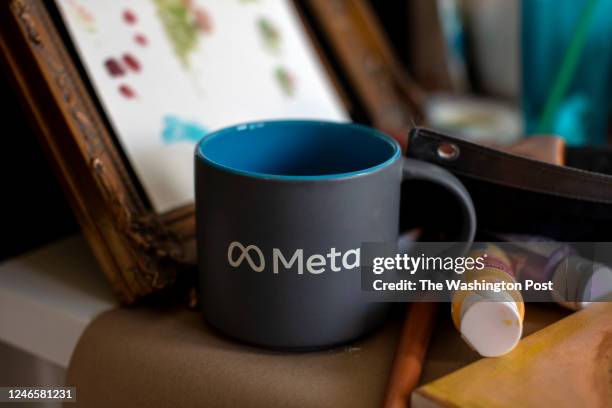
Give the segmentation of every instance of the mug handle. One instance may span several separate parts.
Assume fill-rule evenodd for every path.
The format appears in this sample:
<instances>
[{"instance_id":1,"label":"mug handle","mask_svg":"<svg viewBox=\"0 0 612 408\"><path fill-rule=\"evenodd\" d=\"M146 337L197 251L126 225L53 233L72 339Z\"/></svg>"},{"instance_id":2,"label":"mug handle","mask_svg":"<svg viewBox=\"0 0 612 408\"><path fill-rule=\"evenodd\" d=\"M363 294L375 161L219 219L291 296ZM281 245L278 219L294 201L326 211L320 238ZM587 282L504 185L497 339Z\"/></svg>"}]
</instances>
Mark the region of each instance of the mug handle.
<instances>
[{"instance_id":1,"label":"mug handle","mask_svg":"<svg viewBox=\"0 0 612 408\"><path fill-rule=\"evenodd\" d=\"M444 188L448 191L455 197L461 208L461 212L464 220L457 242L462 243L452 250L458 254L465 254L468 250L473 241L476 230L476 216L474 206L471 198L465 187L458 178L446 170L436 165L423 161L402 157L402 181L413 180L420 180L434 183Z\"/></svg>"}]
</instances>

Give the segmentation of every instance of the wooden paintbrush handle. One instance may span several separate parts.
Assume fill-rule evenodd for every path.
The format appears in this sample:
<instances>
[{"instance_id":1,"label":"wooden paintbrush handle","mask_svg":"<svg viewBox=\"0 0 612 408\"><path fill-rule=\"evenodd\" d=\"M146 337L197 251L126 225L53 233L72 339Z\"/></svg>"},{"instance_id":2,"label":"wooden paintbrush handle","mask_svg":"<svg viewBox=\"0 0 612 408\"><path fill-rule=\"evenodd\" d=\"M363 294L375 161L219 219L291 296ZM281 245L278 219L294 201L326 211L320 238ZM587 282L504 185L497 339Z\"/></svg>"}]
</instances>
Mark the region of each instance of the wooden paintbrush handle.
<instances>
[{"instance_id":1,"label":"wooden paintbrush handle","mask_svg":"<svg viewBox=\"0 0 612 408\"><path fill-rule=\"evenodd\" d=\"M418 384L429 341L435 322L437 304L431 303L418 302L407 305L406 315L396 353L383 407L388 408L405 408L409 406L410 394Z\"/></svg>"}]
</instances>

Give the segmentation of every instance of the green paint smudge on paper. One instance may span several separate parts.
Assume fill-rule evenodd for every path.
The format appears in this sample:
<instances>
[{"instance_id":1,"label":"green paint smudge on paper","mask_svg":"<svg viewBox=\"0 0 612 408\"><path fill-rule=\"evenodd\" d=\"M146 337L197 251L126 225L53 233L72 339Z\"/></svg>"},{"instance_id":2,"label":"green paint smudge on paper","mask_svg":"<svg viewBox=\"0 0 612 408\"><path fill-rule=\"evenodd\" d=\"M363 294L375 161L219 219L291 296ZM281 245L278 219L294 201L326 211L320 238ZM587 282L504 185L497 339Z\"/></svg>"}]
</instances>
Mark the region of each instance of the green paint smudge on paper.
<instances>
[{"instance_id":1,"label":"green paint smudge on paper","mask_svg":"<svg viewBox=\"0 0 612 408\"><path fill-rule=\"evenodd\" d=\"M157 8L158 15L164 27L166 34L172 45L175 53L184 66L189 66L189 54L194 51L198 44L198 37L199 31L192 15L192 11L189 6L189 2L182 0L153 0Z\"/></svg>"},{"instance_id":2,"label":"green paint smudge on paper","mask_svg":"<svg viewBox=\"0 0 612 408\"><path fill-rule=\"evenodd\" d=\"M278 51L280 48L281 36L280 32L274 24L268 19L264 17L260 17L257 21L257 26L264 43L267 48L273 51Z\"/></svg>"},{"instance_id":3,"label":"green paint smudge on paper","mask_svg":"<svg viewBox=\"0 0 612 408\"><path fill-rule=\"evenodd\" d=\"M274 75L276 79L284 94L288 96L293 96L295 93L295 77L284 67L280 66L275 69Z\"/></svg>"}]
</instances>

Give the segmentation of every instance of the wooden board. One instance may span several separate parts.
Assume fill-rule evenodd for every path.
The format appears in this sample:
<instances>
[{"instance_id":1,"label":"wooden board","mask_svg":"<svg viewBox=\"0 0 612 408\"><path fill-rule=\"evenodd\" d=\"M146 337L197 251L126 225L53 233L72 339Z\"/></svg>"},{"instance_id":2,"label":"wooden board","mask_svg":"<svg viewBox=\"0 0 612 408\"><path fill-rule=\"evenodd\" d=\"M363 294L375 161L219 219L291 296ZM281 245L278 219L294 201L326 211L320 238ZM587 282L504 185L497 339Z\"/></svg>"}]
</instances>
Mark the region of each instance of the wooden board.
<instances>
[{"instance_id":1,"label":"wooden board","mask_svg":"<svg viewBox=\"0 0 612 408\"><path fill-rule=\"evenodd\" d=\"M412 396L412 407L540 407L544 406L559 407L612 407L612 303L600 303L593 305L525 338L514 351L503 357L482 359L459 370L419 388Z\"/></svg>"}]
</instances>

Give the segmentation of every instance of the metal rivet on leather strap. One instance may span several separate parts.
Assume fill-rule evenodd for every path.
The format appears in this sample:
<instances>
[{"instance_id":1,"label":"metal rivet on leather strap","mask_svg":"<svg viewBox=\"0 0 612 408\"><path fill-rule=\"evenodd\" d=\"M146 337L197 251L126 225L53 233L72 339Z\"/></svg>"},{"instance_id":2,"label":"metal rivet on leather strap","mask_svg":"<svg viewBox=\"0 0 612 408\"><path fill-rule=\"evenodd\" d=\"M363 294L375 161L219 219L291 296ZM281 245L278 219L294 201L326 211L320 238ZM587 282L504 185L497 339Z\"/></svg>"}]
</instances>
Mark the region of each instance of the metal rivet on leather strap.
<instances>
[{"instance_id":1,"label":"metal rivet on leather strap","mask_svg":"<svg viewBox=\"0 0 612 408\"><path fill-rule=\"evenodd\" d=\"M436 151L438 158L447 161L455 160L459 155L460 151L458 146L452 143L444 142L446 143L441 143L438 147Z\"/></svg>"}]
</instances>

